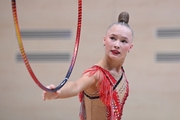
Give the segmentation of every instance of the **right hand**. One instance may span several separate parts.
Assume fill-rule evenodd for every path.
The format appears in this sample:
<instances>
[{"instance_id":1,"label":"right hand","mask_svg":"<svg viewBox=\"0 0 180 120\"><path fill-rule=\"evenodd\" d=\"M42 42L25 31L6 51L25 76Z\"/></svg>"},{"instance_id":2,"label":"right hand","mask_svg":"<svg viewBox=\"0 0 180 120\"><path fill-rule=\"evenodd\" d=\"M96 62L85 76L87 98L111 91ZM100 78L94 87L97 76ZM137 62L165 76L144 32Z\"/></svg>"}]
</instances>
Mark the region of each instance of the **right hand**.
<instances>
[{"instance_id":1,"label":"right hand","mask_svg":"<svg viewBox=\"0 0 180 120\"><path fill-rule=\"evenodd\" d=\"M60 94L56 91L57 92L51 92L43 91L42 95L44 102L46 100L57 99L59 95ZM49 89L54 89L56 87L52 84L46 87Z\"/></svg>"}]
</instances>

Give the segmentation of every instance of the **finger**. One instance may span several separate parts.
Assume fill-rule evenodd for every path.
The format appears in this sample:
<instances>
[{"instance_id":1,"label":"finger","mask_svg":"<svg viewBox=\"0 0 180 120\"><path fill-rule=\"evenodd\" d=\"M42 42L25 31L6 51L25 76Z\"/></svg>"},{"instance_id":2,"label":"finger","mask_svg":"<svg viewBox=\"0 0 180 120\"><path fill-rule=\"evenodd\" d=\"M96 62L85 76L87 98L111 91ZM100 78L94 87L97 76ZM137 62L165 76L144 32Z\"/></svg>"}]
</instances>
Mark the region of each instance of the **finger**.
<instances>
[{"instance_id":1,"label":"finger","mask_svg":"<svg viewBox=\"0 0 180 120\"><path fill-rule=\"evenodd\" d=\"M44 91L43 90L42 97L45 102L46 99L45 94L46 96L46 92Z\"/></svg>"},{"instance_id":2,"label":"finger","mask_svg":"<svg viewBox=\"0 0 180 120\"><path fill-rule=\"evenodd\" d=\"M55 87L52 83L49 87L50 89L54 89Z\"/></svg>"}]
</instances>

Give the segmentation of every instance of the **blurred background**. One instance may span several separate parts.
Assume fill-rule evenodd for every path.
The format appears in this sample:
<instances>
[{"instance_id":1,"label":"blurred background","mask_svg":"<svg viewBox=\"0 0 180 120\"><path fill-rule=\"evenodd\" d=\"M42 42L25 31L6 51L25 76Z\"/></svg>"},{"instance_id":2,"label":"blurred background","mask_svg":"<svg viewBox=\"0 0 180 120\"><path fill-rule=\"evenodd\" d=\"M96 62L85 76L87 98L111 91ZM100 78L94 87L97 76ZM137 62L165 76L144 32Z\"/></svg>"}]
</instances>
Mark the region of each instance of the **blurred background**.
<instances>
[{"instance_id":1,"label":"blurred background","mask_svg":"<svg viewBox=\"0 0 180 120\"><path fill-rule=\"evenodd\" d=\"M73 81L79 78L84 70L90 67L99 61L104 56L103 38L108 27L112 23L117 21L118 14L123 11L127 11L130 15L130 19L129 23L135 34L134 41L134 47L128 55L124 64L125 71L130 84L130 94L125 104L122 119L125 120L180 120L180 29L180 1L178 0L115 0L83 0L82 30L79 50L75 66L69 80ZM63 79L69 67L73 51L76 34L77 18L77 0L17 0L17 8L20 28L24 46L33 70L40 81L45 85L53 84L58 85ZM42 91L34 82L28 72L21 58L16 37L12 13L11 0L0 0L0 89L0 120L78 120L79 107L80 103L77 97L65 99L47 101L43 101L42 96Z\"/></svg>"}]
</instances>

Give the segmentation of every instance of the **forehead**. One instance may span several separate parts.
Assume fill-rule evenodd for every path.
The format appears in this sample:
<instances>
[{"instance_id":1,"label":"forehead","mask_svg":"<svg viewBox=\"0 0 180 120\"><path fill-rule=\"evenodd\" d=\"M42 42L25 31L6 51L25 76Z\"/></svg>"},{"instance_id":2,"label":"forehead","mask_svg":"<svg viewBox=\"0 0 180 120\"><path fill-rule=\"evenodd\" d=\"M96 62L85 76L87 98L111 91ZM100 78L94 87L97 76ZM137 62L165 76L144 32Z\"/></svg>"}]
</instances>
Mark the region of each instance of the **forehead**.
<instances>
[{"instance_id":1,"label":"forehead","mask_svg":"<svg viewBox=\"0 0 180 120\"><path fill-rule=\"evenodd\" d=\"M130 41L132 38L132 33L130 29L131 28L129 28L126 26L120 24L116 24L112 26L108 29L107 34L108 35L112 35L113 34L120 37L125 37L129 39Z\"/></svg>"}]
</instances>

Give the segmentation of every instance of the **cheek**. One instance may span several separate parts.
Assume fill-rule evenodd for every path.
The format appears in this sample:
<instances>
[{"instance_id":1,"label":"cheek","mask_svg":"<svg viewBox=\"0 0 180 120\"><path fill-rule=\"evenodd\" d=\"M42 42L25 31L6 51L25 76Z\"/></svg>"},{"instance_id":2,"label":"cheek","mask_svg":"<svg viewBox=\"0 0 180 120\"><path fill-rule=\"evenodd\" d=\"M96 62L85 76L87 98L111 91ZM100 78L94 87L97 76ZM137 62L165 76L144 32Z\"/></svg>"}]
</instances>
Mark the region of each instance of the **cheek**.
<instances>
[{"instance_id":1,"label":"cheek","mask_svg":"<svg viewBox=\"0 0 180 120\"><path fill-rule=\"evenodd\" d=\"M105 51L109 51L110 47L109 44L106 44L105 49L107 50Z\"/></svg>"},{"instance_id":2,"label":"cheek","mask_svg":"<svg viewBox=\"0 0 180 120\"><path fill-rule=\"evenodd\" d=\"M128 45L124 46L124 51L128 51L127 52L130 50L130 47L131 46Z\"/></svg>"},{"instance_id":3,"label":"cheek","mask_svg":"<svg viewBox=\"0 0 180 120\"><path fill-rule=\"evenodd\" d=\"M106 41L106 48L109 48L113 46L112 42Z\"/></svg>"}]
</instances>

